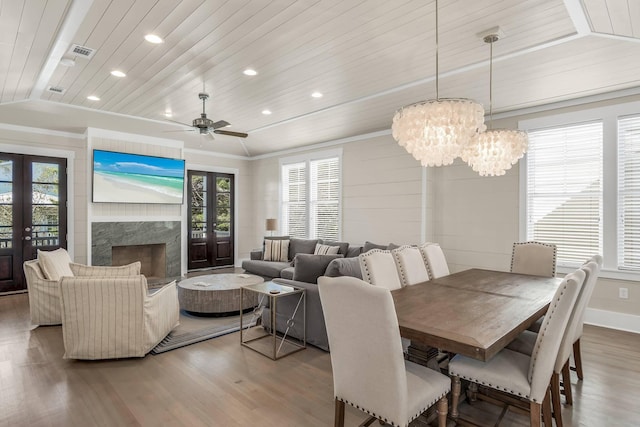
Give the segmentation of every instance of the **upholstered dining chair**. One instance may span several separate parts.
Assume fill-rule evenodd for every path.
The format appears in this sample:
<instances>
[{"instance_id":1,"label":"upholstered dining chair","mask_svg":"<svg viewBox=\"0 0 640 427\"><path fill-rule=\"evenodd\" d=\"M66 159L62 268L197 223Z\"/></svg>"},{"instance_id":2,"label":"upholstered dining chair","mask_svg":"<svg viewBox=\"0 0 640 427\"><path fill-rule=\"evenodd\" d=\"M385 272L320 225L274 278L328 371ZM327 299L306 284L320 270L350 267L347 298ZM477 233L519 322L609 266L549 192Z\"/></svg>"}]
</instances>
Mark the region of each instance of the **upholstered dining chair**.
<instances>
[{"instance_id":1,"label":"upholstered dining chair","mask_svg":"<svg viewBox=\"0 0 640 427\"><path fill-rule=\"evenodd\" d=\"M429 274L421 252L418 247L408 245L404 245L391 251L394 257L397 267L402 285L402 286L415 285L415 284L425 282L429 280Z\"/></svg>"},{"instance_id":2,"label":"upholstered dining chair","mask_svg":"<svg viewBox=\"0 0 640 427\"><path fill-rule=\"evenodd\" d=\"M331 352L335 405L335 426L344 426L345 402L371 415L367 422L371 423L374 419L396 426L404 427L437 402L438 421L440 427L446 426L447 410L447 395L450 390L450 380L440 373L425 367L403 359L399 327L393 299L389 290L381 287L371 286L359 279L344 276L335 278L319 277L318 287L324 313Z\"/></svg>"},{"instance_id":3,"label":"upholstered dining chair","mask_svg":"<svg viewBox=\"0 0 640 427\"><path fill-rule=\"evenodd\" d=\"M359 260L363 279L367 282L373 285L393 290L401 288L402 284L397 270L393 255L390 250L373 249L365 253L359 255Z\"/></svg>"},{"instance_id":4,"label":"upholstered dining chair","mask_svg":"<svg viewBox=\"0 0 640 427\"><path fill-rule=\"evenodd\" d=\"M439 244L427 242L419 247L419 248L423 256L423 258L427 266L428 272L430 279L434 279L449 275L450 273L444 253Z\"/></svg>"},{"instance_id":5,"label":"upholstered dining chair","mask_svg":"<svg viewBox=\"0 0 640 427\"><path fill-rule=\"evenodd\" d=\"M139 357L143 357L161 341L179 322L179 304L175 281L153 292L149 292L145 275L123 277L63 277L60 281L60 293L62 317L62 327L65 359L84 359L88 360Z\"/></svg>"},{"instance_id":6,"label":"upholstered dining chair","mask_svg":"<svg viewBox=\"0 0 640 427\"><path fill-rule=\"evenodd\" d=\"M526 242L517 242L513 244L511 266L510 272L514 273L524 274L548 277L554 277L556 272L556 245L533 241Z\"/></svg>"},{"instance_id":7,"label":"upholstered dining chair","mask_svg":"<svg viewBox=\"0 0 640 427\"><path fill-rule=\"evenodd\" d=\"M551 381L551 393L554 416L559 427L563 426L560 401L561 392L560 387L560 375L562 375L562 383L567 405L572 405L573 399L571 385L569 361L573 344L581 335L586 308L593 292L601 266L602 256L596 255L580 268L585 272L585 280L571 314L565 331L555 363ZM507 348L528 355L532 355L538 334L528 330L521 333Z\"/></svg>"},{"instance_id":8,"label":"upholstered dining chair","mask_svg":"<svg viewBox=\"0 0 640 427\"><path fill-rule=\"evenodd\" d=\"M577 270L564 278L553 298L544 319L541 331L537 337L531 356L507 349L503 349L486 363L460 355L455 356L449 363L449 372L452 378L453 388L452 399L452 416L457 417L458 413L457 407L460 393L460 378L513 395L529 403L530 423L532 427L541 425L541 407L544 402L548 402L551 377L563 337L580 290L585 280L585 271Z\"/></svg>"}]
</instances>

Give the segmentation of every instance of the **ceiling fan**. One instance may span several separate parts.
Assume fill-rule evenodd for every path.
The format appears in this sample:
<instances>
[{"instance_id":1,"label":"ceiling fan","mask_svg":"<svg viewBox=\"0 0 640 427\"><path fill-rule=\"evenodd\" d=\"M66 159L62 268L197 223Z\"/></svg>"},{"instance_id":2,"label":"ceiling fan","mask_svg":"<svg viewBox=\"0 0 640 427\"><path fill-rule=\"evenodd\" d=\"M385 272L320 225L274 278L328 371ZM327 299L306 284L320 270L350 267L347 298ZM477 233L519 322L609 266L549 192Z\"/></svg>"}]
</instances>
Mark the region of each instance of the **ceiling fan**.
<instances>
[{"instance_id":1,"label":"ceiling fan","mask_svg":"<svg viewBox=\"0 0 640 427\"><path fill-rule=\"evenodd\" d=\"M194 128L188 131L199 131L200 134L205 135L210 135L213 139L213 134L217 134L237 137L241 138L245 138L249 135L247 133L231 131L222 129L231 125L226 120L220 120L215 122L208 118L207 117L205 109L205 105L206 101L209 97L208 93L202 92L197 95L202 101L203 109L200 117L193 120L191 125L171 120L169 121Z\"/></svg>"}]
</instances>

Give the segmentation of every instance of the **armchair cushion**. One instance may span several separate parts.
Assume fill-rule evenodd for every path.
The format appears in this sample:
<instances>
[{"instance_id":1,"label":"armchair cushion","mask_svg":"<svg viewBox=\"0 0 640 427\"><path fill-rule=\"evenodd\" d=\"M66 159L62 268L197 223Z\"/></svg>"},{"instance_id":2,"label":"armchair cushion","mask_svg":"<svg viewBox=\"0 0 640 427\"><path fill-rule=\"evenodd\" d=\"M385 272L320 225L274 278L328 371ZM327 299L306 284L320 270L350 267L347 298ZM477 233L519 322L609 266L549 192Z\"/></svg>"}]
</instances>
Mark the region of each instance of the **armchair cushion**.
<instances>
[{"instance_id":1,"label":"armchair cushion","mask_svg":"<svg viewBox=\"0 0 640 427\"><path fill-rule=\"evenodd\" d=\"M64 248L60 248L53 251L45 251L37 250L37 257L41 268L45 278L49 280L58 280L64 276L73 276L73 273L69 265L72 262L68 253Z\"/></svg>"},{"instance_id":2,"label":"armchair cushion","mask_svg":"<svg viewBox=\"0 0 640 427\"><path fill-rule=\"evenodd\" d=\"M139 275L141 271L141 262L138 261L124 266L91 266L74 263L70 263L70 268L74 276L106 277L117 277Z\"/></svg>"}]
</instances>

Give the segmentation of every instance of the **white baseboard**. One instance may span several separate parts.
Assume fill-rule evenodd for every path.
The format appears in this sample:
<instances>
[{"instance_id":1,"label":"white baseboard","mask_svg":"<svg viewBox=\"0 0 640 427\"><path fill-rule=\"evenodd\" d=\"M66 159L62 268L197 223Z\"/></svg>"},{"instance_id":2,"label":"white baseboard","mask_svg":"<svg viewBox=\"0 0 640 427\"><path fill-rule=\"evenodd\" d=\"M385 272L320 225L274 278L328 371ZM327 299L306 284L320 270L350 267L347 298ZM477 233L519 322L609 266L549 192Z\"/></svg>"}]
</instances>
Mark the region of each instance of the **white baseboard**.
<instances>
[{"instance_id":1,"label":"white baseboard","mask_svg":"<svg viewBox=\"0 0 640 427\"><path fill-rule=\"evenodd\" d=\"M640 333L640 316L629 314L603 310L587 308L585 315L585 323L598 326L619 330L627 331L636 333Z\"/></svg>"}]
</instances>

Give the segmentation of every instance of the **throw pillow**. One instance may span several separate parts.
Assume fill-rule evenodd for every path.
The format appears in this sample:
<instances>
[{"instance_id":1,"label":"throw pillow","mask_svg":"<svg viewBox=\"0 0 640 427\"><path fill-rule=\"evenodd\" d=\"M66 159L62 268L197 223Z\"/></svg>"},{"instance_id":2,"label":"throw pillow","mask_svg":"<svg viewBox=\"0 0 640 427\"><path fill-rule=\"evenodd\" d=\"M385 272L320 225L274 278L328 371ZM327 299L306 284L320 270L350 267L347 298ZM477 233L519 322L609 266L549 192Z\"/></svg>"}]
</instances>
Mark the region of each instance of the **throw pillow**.
<instances>
[{"instance_id":1,"label":"throw pillow","mask_svg":"<svg viewBox=\"0 0 640 427\"><path fill-rule=\"evenodd\" d=\"M334 254L338 254L340 247L338 246L334 246L326 245L318 243L317 245L316 243L314 254L319 255L325 255L330 254L330 255Z\"/></svg>"},{"instance_id":2,"label":"throw pillow","mask_svg":"<svg viewBox=\"0 0 640 427\"><path fill-rule=\"evenodd\" d=\"M327 268L328 264L333 260L343 256L338 254L332 255L297 254L295 260L295 264L293 280L309 283L317 283L318 277L322 276Z\"/></svg>"},{"instance_id":3,"label":"throw pillow","mask_svg":"<svg viewBox=\"0 0 640 427\"><path fill-rule=\"evenodd\" d=\"M63 248L60 248L53 251L45 251L37 250L37 257L42 271L46 279L51 280L58 280L64 276L73 276L73 273L70 267L71 260L67 251Z\"/></svg>"},{"instance_id":4,"label":"throw pillow","mask_svg":"<svg viewBox=\"0 0 640 427\"><path fill-rule=\"evenodd\" d=\"M287 262L288 260L289 244L290 240L281 240L265 239L264 244L265 250L263 259L266 261L270 261Z\"/></svg>"},{"instance_id":5,"label":"throw pillow","mask_svg":"<svg viewBox=\"0 0 640 427\"><path fill-rule=\"evenodd\" d=\"M319 241L320 244L332 246L339 246L339 248L338 253L347 256L347 254L349 247L350 246L348 242L342 242L332 241L321 239Z\"/></svg>"},{"instance_id":6,"label":"throw pillow","mask_svg":"<svg viewBox=\"0 0 640 427\"><path fill-rule=\"evenodd\" d=\"M386 250L388 245L381 245L366 241L364 245L363 250L362 252L365 253L372 249L379 249Z\"/></svg>"},{"instance_id":7,"label":"throw pillow","mask_svg":"<svg viewBox=\"0 0 640 427\"><path fill-rule=\"evenodd\" d=\"M324 275L329 277L333 277L348 276L357 278L362 280L362 274L358 256L350 258L340 258L332 260L327 267Z\"/></svg>"},{"instance_id":8,"label":"throw pillow","mask_svg":"<svg viewBox=\"0 0 640 427\"><path fill-rule=\"evenodd\" d=\"M296 255L301 253L306 254L313 254L315 249L316 244L318 243L318 239L309 239L291 238L290 242L289 251L289 259L293 259Z\"/></svg>"}]
</instances>

